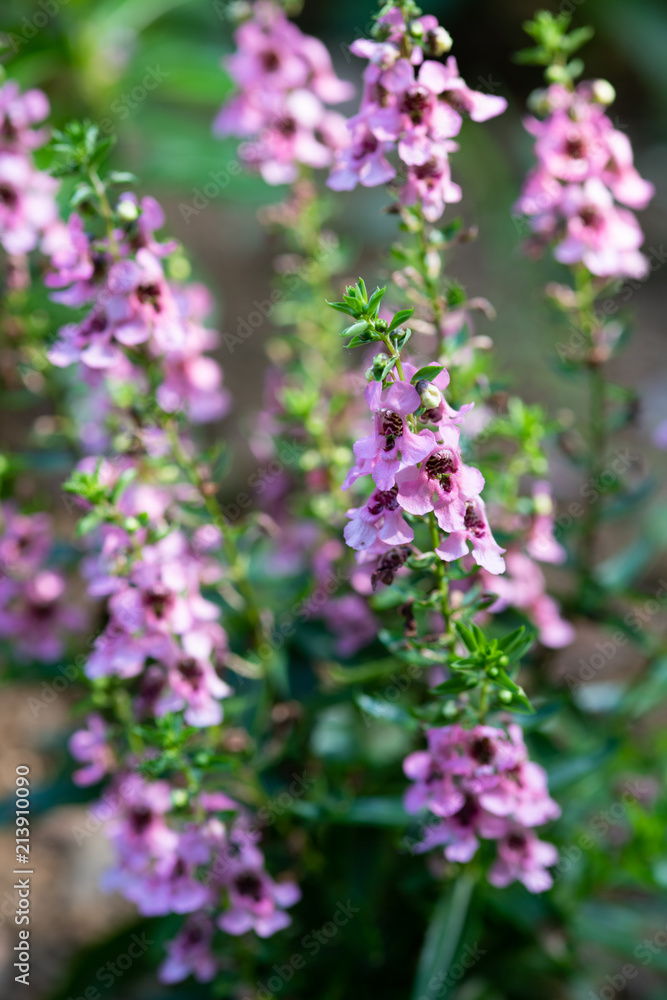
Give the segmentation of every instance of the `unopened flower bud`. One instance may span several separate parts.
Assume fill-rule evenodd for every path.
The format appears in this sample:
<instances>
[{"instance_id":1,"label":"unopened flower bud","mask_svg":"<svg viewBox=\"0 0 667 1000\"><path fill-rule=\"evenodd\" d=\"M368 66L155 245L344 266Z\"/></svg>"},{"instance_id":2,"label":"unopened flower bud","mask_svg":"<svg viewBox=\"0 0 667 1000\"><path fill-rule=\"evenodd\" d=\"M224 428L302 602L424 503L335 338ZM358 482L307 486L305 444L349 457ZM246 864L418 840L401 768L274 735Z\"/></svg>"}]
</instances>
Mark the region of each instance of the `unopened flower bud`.
<instances>
[{"instance_id":1,"label":"unopened flower bud","mask_svg":"<svg viewBox=\"0 0 667 1000\"><path fill-rule=\"evenodd\" d=\"M424 28L420 21L416 20L410 23L409 28L409 32L411 36L416 39L422 39L424 32Z\"/></svg>"},{"instance_id":2,"label":"unopened flower bud","mask_svg":"<svg viewBox=\"0 0 667 1000\"><path fill-rule=\"evenodd\" d=\"M614 102L616 95L614 87L607 81L602 79L598 79L593 82L591 90L594 100L604 105L609 105Z\"/></svg>"},{"instance_id":3,"label":"unopened flower bud","mask_svg":"<svg viewBox=\"0 0 667 1000\"><path fill-rule=\"evenodd\" d=\"M498 695L500 701L505 704L510 704L512 701L512 692L505 690L501 690Z\"/></svg>"},{"instance_id":4,"label":"unopened flower bud","mask_svg":"<svg viewBox=\"0 0 667 1000\"><path fill-rule=\"evenodd\" d=\"M372 366L367 370L366 375L368 381L373 381L383 373L385 366L389 363L391 359L389 355L385 353L380 353L374 357Z\"/></svg>"},{"instance_id":5,"label":"unopened flower bud","mask_svg":"<svg viewBox=\"0 0 667 1000\"><path fill-rule=\"evenodd\" d=\"M388 327L387 321L379 317L375 322L375 327L378 332L385 332Z\"/></svg>"},{"instance_id":6,"label":"unopened flower bud","mask_svg":"<svg viewBox=\"0 0 667 1000\"><path fill-rule=\"evenodd\" d=\"M450 51L453 45L453 41L449 33L441 26L427 32L424 43L424 48L427 54L437 58Z\"/></svg>"},{"instance_id":7,"label":"unopened flower bud","mask_svg":"<svg viewBox=\"0 0 667 1000\"><path fill-rule=\"evenodd\" d=\"M124 222L133 222L139 217L139 209L135 202L130 199L126 198L119 201L117 209L117 213L120 220Z\"/></svg>"},{"instance_id":8,"label":"unopened flower bud","mask_svg":"<svg viewBox=\"0 0 667 1000\"><path fill-rule=\"evenodd\" d=\"M420 397L423 407L428 410L435 410L442 404L442 395L440 391L436 386L424 379L422 379L417 382L415 387Z\"/></svg>"}]
</instances>

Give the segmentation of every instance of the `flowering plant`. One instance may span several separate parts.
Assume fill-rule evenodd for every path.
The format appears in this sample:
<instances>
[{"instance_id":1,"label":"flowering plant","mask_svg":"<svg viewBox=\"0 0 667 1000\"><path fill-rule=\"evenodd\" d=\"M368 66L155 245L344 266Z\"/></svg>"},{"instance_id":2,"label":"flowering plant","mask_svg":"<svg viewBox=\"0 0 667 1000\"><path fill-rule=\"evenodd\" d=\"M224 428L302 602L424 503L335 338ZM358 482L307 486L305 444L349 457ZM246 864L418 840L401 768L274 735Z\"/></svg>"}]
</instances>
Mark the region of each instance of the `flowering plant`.
<instances>
[{"instance_id":1,"label":"flowering plant","mask_svg":"<svg viewBox=\"0 0 667 1000\"><path fill-rule=\"evenodd\" d=\"M612 497L571 514L569 532L558 515L565 454L597 490L606 480L612 437L631 421L631 393L607 380L606 366L623 344L622 328L599 311L599 298L649 273L637 218L654 193L634 166L631 144L606 111L615 94L606 80L576 83L584 64L574 54L590 34L542 11L524 27L537 44L517 59L545 67L547 87L532 94L526 128L535 141L535 159L512 211L530 258L550 252L573 280L548 283L547 298L578 336L559 354L563 373L589 382L589 426L575 433L566 415L526 400L494 364L492 339L475 325L496 315L489 301L449 275L452 257L478 235L449 206L462 201L466 142L509 109L506 97L466 85L447 29L409 0L386 3L348 51L365 62L359 107L349 118L330 108L354 97L321 41L298 27L278 0L225 6L234 23L234 52L222 60L232 89L212 126L216 139L240 138L237 168L282 199L257 211L276 275L266 310L272 322L262 408L244 418L247 450L260 465L242 490L219 424L245 402L235 377L222 378L222 347L232 358L246 337L208 326L216 304L177 240L163 236L168 217L152 194L140 193L134 173L108 166L113 144L99 124L77 118L47 132L47 98L10 80L0 87L0 238L4 268L3 362L51 412L34 424L61 452L59 486L74 527L49 511L49 479L25 492L23 457L9 447L0 467L0 632L9 677L43 682L62 673L77 687L79 723L68 739L71 781L88 805L70 831L78 845L100 827L114 856L102 879L103 891L122 895L143 927L159 929L144 962L177 997L196 989L252 1000L278 994L348 996L351 978L388 996L440 997L472 967L459 998L564 994L597 984L597 971L576 939L587 914L613 893L623 901L660 883L661 806L648 752L623 736L662 693L664 651L659 629L633 629L647 538L601 560L605 517L631 510L644 493L614 470ZM338 206L377 187L397 239L375 259L354 259L350 241L332 230ZM643 664L600 702L572 672L585 630L593 630L601 656L635 641ZM623 837L581 844L590 806L615 795L623 778ZM76 972L66 989L79 996L88 986ZM612 848L619 870L597 874ZM633 837L647 849L633 862Z\"/></svg>"}]
</instances>

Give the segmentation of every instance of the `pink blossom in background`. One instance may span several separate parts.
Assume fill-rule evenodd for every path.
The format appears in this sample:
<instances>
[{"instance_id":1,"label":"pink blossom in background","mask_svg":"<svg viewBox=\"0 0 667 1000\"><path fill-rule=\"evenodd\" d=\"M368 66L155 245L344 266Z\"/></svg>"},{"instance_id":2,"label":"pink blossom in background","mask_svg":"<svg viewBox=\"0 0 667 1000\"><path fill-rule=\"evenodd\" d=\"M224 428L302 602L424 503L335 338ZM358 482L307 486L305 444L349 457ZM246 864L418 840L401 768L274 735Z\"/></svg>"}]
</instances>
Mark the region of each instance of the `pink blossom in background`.
<instances>
[{"instance_id":1,"label":"pink blossom in background","mask_svg":"<svg viewBox=\"0 0 667 1000\"><path fill-rule=\"evenodd\" d=\"M67 639L84 628L86 616L80 608L71 606L71 597L67 594L65 575L47 566L53 543L51 517L43 513L28 515L19 513L11 503L3 503L0 507L0 639L8 640L19 659L49 663L56 662L65 651Z\"/></svg>"},{"instance_id":2,"label":"pink blossom in background","mask_svg":"<svg viewBox=\"0 0 667 1000\"><path fill-rule=\"evenodd\" d=\"M98 713L93 713L88 717L85 729L79 730L73 734L69 741L69 750L74 759L86 765L73 773L73 780L77 785L84 786L97 783L104 777L113 770L114 760L112 752L108 743L108 728L102 717Z\"/></svg>"},{"instance_id":3,"label":"pink blossom in background","mask_svg":"<svg viewBox=\"0 0 667 1000\"><path fill-rule=\"evenodd\" d=\"M644 209L654 194L654 185L641 178L634 166L631 144L627 136L615 129L605 110L606 104L613 100L613 90L605 81L585 81L571 91L561 84L554 84L536 95L542 118L528 117L525 122L526 129L536 137L535 150L537 165L528 175L515 209L529 218L532 235L528 247L540 253L548 244L554 244L554 257L565 265L584 264L593 275L603 278L621 277L642 278L648 273L648 261L639 251L644 236L631 209Z\"/></svg>"},{"instance_id":4,"label":"pink blossom in background","mask_svg":"<svg viewBox=\"0 0 667 1000\"><path fill-rule=\"evenodd\" d=\"M252 6L252 15L235 32L236 52L225 59L224 64L238 91L221 110L213 125L214 132L220 136L235 135L246 139L239 148L241 159L249 166L256 168L268 184L291 183L297 179L299 164L321 169L330 165L335 151L344 148L349 141L343 117L325 106L350 99L354 87L336 77L327 49L318 39L303 34L298 27L287 19L281 7L269 0L258 0Z\"/></svg>"},{"instance_id":5,"label":"pink blossom in background","mask_svg":"<svg viewBox=\"0 0 667 1000\"><path fill-rule=\"evenodd\" d=\"M498 600L488 609L491 613L497 613L511 606L523 612L538 630L539 638L543 645L552 648L563 648L573 641L575 633L572 625L561 617L559 604L546 591L546 581L542 572L536 562L523 552L513 549L505 555L507 571L505 575L500 577L482 574L485 591L498 596Z\"/></svg>"},{"instance_id":6,"label":"pink blossom in background","mask_svg":"<svg viewBox=\"0 0 667 1000\"><path fill-rule=\"evenodd\" d=\"M368 60L359 112L348 120L349 143L337 151L328 184L333 190L352 190L359 182L364 186L377 186L392 181L398 172L386 156L395 150L408 175L399 190L400 203L407 206L419 205L427 220L433 222L440 218L447 204L461 201L461 189L451 178L449 154L459 148L452 140L460 131L464 115L480 123L503 112L507 106L504 98L473 91L459 75L456 60L451 55L444 64L435 60L451 48L451 39L431 14L416 20L422 35L408 29L399 7L378 18L377 41L361 38L352 43L350 50L355 56Z\"/></svg>"},{"instance_id":7,"label":"pink blossom in background","mask_svg":"<svg viewBox=\"0 0 667 1000\"><path fill-rule=\"evenodd\" d=\"M59 226L55 197L60 182L34 166L31 152L45 143L49 136L48 129L33 127L45 119L49 112L49 101L41 91L34 89L22 93L15 81L9 80L0 86L0 244L10 256L25 255L36 248L54 226Z\"/></svg>"}]
</instances>

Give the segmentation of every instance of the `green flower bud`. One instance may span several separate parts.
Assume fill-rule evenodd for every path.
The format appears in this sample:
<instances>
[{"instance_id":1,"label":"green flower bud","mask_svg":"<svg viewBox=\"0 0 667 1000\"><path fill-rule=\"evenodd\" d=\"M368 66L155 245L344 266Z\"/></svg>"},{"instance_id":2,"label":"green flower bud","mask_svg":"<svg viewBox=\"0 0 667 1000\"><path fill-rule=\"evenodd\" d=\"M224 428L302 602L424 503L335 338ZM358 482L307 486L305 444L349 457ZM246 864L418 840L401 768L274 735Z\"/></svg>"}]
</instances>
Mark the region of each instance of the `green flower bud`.
<instances>
[{"instance_id":1,"label":"green flower bud","mask_svg":"<svg viewBox=\"0 0 667 1000\"><path fill-rule=\"evenodd\" d=\"M451 36L444 27L440 26L427 32L424 42L424 49L427 55L438 58L451 50L453 43Z\"/></svg>"},{"instance_id":2,"label":"green flower bud","mask_svg":"<svg viewBox=\"0 0 667 1000\"><path fill-rule=\"evenodd\" d=\"M442 395L439 389L431 383L423 379L417 382L415 387L420 397L422 404L426 410L430 410L437 409L442 402Z\"/></svg>"},{"instance_id":3,"label":"green flower bud","mask_svg":"<svg viewBox=\"0 0 667 1000\"><path fill-rule=\"evenodd\" d=\"M139 208L132 200L125 198L118 203L117 214L120 220L124 222L133 222L139 217Z\"/></svg>"},{"instance_id":4,"label":"green flower bud","mask_svg":"<svg viewBox=\"0 0 667 1000\"><path fill-rule=\"evenodd\" d=\"M610 105L615 100L616 94L614 87L606 80L600 79L593 82L592 89L592 95L595 100L604 105Z\"/></svg>"}]
</instances>

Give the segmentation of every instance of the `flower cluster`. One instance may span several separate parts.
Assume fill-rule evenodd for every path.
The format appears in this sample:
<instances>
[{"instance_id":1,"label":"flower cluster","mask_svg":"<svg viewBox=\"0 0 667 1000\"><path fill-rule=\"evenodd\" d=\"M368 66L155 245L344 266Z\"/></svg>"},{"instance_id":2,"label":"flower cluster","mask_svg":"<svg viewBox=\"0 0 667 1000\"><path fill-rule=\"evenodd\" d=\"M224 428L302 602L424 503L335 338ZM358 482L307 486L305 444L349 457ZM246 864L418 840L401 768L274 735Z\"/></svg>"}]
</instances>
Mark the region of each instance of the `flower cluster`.
<instances>
[{"instance_id":1,"label":"flower cluster","mask_svg":"<svg viewBox=\"0 0 667 1000\"><path fill-rule=\"evenodd\" d=\"M197 553L180 529L169 530L152 544L146 541L146 529L139 529L131 535L117 525L103 527L102 556L98 564L89 566L89 592L96 596L108 595L109 620L104 631L96 640L85 669L91 679L112 675L128 679L141 676L141 684L135 705L139 717L184 710L186 723L199 727L216 725L223 719L220 701L232 692L219 676L227 647L227 635L217 620L220 614L219 606L201 596L201 585L213 583L221 575L218 563ZM144 512L150 499L143 490L139 509Z\"/></svg>"},{"instance_id":2,"label":"flower cluster","mask_svg":"<svg viewBox=\"0 0 667 1000\"><path fill-rule=\"evenodd\" d=\"M213 979L218 965L210 949L216 924L226 934L239 935L251 930L265 938L292 922L285 910L300 899L300 891L293 881L274 882L264 868L264 858L257 846L259 835L240 806L221 792L200 793L198 804L200 818L195 822L180 818L174 803L176 792L166 780L147 781L137 773L118 775L107 797L114 804L111 810L103 800L97 808L116 853L115 865L106 875L104 885L108 891L119 891L134 903L143 916L174 914L190 915L182 930L168 946L168 957L159 971L162 982L178 982L192 973L202 982Z\"/></svg>"},{"instance_id":3,"label":"flower cluster","mask_svg":"<svg viewBox=\"0 0 667 1000\"><path fill-rule=\"evenodd\" d=\"M240 91L222 109L214 123L214 131L221 136L232 135L254 138L241 144L239 151L243 162L259 170L264 180L270 184L292 183L298 177L298 165L320 168L331 165L334 152L347 144L347 133L343 117L325 106L350 99L354 87L337 78L325 46L316 38L305 35L285 17L283 10L271 0L257 0L252 9L252 18L240 26L235 33L236 52L225 59L224 65Z\"/></svg>"},{"instance_id":4,"label":"flower cluster","mask_svg":"<svg viewBox=\"0 0 667 1000\"><path fill-rule=\"evenodd\" d=\"M463 462L459 441L462 412L453 411L442 395L450 380L445 368L430 382L419 378L415 366L405 361L402 366L402 379L393 370L384 389L381 381L371 381L364 393L374 419L373 433L357 441L352 448L357 460L343 486L345 490L361 476L371 475L376 487L365 505L348 511L349 522L345 529L346 543L360 553L359 563L366 565L372 563L374 575L383 582L391 582L390 562L398 567L405 562L415 532L403 517L405 513L423 517L433 511L441 529L449 534L435 550L443 561L457 560L467 555L471 547L474 561L493 575L504 572L503 551L492 536L481 495L485 480L479 471ZM415 430L418 422L431 425L434 429L424 426ZM386 571L378 577L378 567Z\"/></svg>"},{"instance_id":5,"label":"flower cluster","mask_svg":"<svg viewBox=\"0 0 667 1000\"><path fill-rule=\"evenodd\" d=\"M7 80L0 88L0 243L8 254L13 256L22 255L34 250L59 217L54 195L58 188L58 181L35 167L31 152L45 143L48 137L46 130L34 126L46 118L49 112L49 101L41 91L34 89L22 94L15 81Z\"/></svg>"},{"instance_id":6,"label":"flower cluster","mask_svg":"<svg viewBox=\"0 0 667 1000\"><path fill-rule=\"evenodd\" d=\"M397 170L386 157L395 148L407 174L400 188L400 202L405 205L420 205L428 221L435 221L443 214L445 204L460 201L462 189L451 180L449 153L459 148L452 138L458 135L465 115L480 123L503 112L506 106L504 98L471 90L459 75L456 60L451 55L444 65L437 60L451 48L451 39L432 14L407 22L398 6L379 16L374 32L378 40L358 39L350 47L351 53L370 61L364 72L364 88L360 110L348 123L350 143L339 152L327 184L335 190L350 190L359 183L368 187L384 184L396 177Z\"/></svg>"},{"instance_id":7,"label":"flower cluster","mask_svg":"<svg viewBox=\"0 0 667 1000\"><path fill-rule=\"evenodd\" d=\"M631 145L628 137L614 127L604 109L616 96L610 84L602 80L582 82L573 90L563 83L555 83L534 95L533 104L543 118L528 117L524 125L536 138L535 149L538 165L528 174L516 209L529 218L532 235L528 248L539 253L547 245L556 242L554 253L557 260L566 265L582 263L594 276L642 278L647 272L648 262L639 250L644 238L633 212L616 204L636 209L644 209L655 192L653 185L640 177L634 165Z\"/></svg>"},{"instance_id":8,"label":"flower cluster","mask_svg":"<svg viewBox=\"0 0 667 1000\"><path fill-rule=\"evenodd\" d=\"M176 249L173 241L158 243L153 232L164 224L161 206L149 195L139 202L133 194L121 194L116 209L117 226L109 236L98 238L86 232L82 218L76 212L51 235L47 245L53 270L46 275L46 284L59 290L52 293L54 300L73 307L91 304L85 319L62 327L48 354L50 361L61 368L81 361L86 378L94 384L94 372L102 372L110 378L132 380L138 385L146 384L142 367L152 363L159 368L160 383L156 392L156 403L168 414L182 409L193 423L209 422L226 414L230 400L222 385L222 373L219 364L205 354L217 345L217 334L201 324L212 305L207 289L197 285L178 287L167 281L160 258Z\"/></svg>"},{"instance_id":9,"label":"flower cluster","mask_svg":"<svg viewBox=\"0 0 667 1000\"><path fill-rule=\"evenodd\" d=\"M80 631L85 623L81 612L66 601L66 580L62 573L47 566L52 546L51 518L46 513L22 514L7 502L0 506L0 638L11 640L14 650L24 660L30 659L45 662L55 662L62 654L65 647L64 641L68 633Z\"/></svg>"},{"instance_id":10,"label":"flower cluster","mask_svg":"<svg viewBox=\"0 0 667 1000\"><path fill-rule=\"evenodd\" d=\"M406 792L405 807L412 814L427 808L437 819L427 826L424 837L416 849L423 852L445 844L445 856L452 862L468 862L479 848L479 838L497 840L497 858L488 873L489 882L501 888L518 879L532 892L542 892L551 886L553 880L546 869L557 861L557 852L551 844L539 841L532 829L560 815L560 808L548 795L545 771L529 760L520 727L511 723L506 730L483 725L466 730L457 724L427 731L428 750L411 753L404 762L405 773L414 783Z\"/></svg>"}]
</instances>

